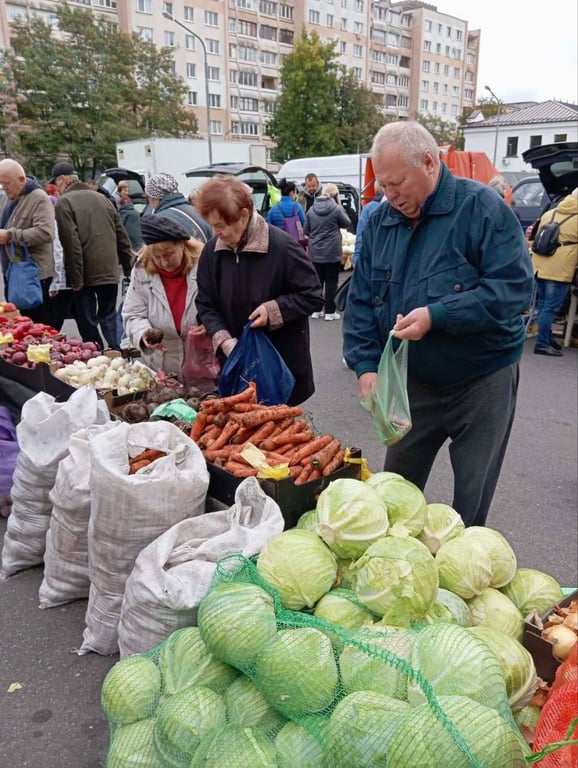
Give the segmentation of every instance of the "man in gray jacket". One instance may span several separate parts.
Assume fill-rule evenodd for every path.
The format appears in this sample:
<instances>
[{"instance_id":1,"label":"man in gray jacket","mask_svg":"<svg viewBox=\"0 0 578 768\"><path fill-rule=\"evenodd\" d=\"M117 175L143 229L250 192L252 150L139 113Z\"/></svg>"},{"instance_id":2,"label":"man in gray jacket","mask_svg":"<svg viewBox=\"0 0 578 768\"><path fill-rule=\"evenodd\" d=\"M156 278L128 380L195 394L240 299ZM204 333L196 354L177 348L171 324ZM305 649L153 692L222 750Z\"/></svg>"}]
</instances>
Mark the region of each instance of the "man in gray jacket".
<instances>
[{"instance_id":1,"label":"man in gray jacket","mask_svg":"<svg viewBox=\"0 0 578 768\"><path fill-rule=\"evenodd\" d=\"M11 259L23 257L25 245L31 258L38 265L39 275L44 302L36 308L25 310L25 314L36 322L53 325L52 302L48 292L55 270L53 251L53 242L55 230L53 206L49 198L33 177L28 177L20 164L11 159L0 160L0 183L5 193L0 200L0 256L4 279Z\"/></svg>"},{"instance_id":2,"label":"man in gray jacket","mask_svg":"<svg viewBox=\"0 0 578 768\"><path fill-rule=\"evenodd\" d=\"M60 194L55 210L59 234L63 249L64 261L67 280L73 291L73 300L78 328L84 341L92 341L102 346L98 325L110 349L118 349L116 310L120 263L126 278L130 277L132 262L131 246L117 209L102 196L90 189L88 185L79 181L76 171L70 163L61 162L54 165L52 182L56 185Z\"/></svg>"}]
</instances>

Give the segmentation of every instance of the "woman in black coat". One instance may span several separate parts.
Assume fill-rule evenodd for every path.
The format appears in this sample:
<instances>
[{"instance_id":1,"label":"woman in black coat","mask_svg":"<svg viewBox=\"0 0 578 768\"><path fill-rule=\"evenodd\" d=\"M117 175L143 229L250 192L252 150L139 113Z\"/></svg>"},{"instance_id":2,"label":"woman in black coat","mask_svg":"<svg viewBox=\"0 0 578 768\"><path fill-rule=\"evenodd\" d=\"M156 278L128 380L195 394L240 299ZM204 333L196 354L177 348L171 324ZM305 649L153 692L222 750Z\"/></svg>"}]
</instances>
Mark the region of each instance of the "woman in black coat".
<instances>
[{"instance_id":1,"label":"woman in black coat","mask_svg":"<svg viewBox=\"0 0 578 768\"><path fill-rule=\"evenodd\" d=\"M295 377L295 386L287 403L295 406L314 394L314 385L310 349L308 317L323 307L320 283L314 268L299 244L277 227L271 227L254 209L250 188L237 178L221 176L206 182L201 188L197 208L213 229L214 236L204 247L198 266L197 277L198 293L196 302L199 319L213 339L214 349L228 356L236 344L245 324L250 320L252 327L264 330Z\"/></svg>"}]
</instances>

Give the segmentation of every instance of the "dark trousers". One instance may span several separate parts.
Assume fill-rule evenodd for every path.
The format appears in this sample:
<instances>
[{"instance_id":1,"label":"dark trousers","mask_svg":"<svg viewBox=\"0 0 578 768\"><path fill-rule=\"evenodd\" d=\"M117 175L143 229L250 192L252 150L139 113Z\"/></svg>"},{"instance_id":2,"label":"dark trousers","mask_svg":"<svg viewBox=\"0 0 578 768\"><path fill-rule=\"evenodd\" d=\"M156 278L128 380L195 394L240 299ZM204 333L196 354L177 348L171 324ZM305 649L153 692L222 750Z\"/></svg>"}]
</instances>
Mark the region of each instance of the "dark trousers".
<instances>
[{"instance_id":1,"label":"dark trousers","mask_svg":"<svg viewBox=\"0 0 578 768\"><path fill-rule=\"evenodd\" d=\"M466 525L484 525L495 490L508 442L514 417L519 379L519 364L515 363L467 384L440 392L432 390L408 379L409 401L413 428L399 443L387 449L384 470L399 473L423 490L438 452L447 439L451 440L449 450L454 476L454 489L453 506L461 515Z\"/></svg>"},{"instance_id":2,"label":"dark trousers","mask_svg":"<svg viewBox=\"0 0 578 768\"><path fill-rule=\"evenodd\" d=\"M98 329L99 325L108 346L112 349L119 349L118 344L116 326L116 306L118 290L118 285L114 283L82 288L78 291L73 291L73 299L76 321L83 341L93 341L103 347L102 339Z\"/></svg>"},{"instance_id":3,"label":"dark trousers","mask_svg":"<svg viewBox=\"0 0 578 768\"><path fill-rule=\"evenodd\" d=\"M335 262L314 262L314 266L317 272L321 285L324 290L324 305L326 314L332 314L336 312L335 297L337 290L339 274L340 273L341 261Z\"/></svg>"},{"instance_id":4,"label":"dark trousers","mask_svg":"<svg viewBox=\"0 0 578 768\"><path fill-rule=\"evenodd\" d=\"M36 323L42 323L48 325L53 326L53 319L52 301L49 295L49 287L52 281L52 277L50 277L39 281L42 289L43 303L35 308L26 310L21 310L21 314L22 314L28 317Z\"/></svg>"},{"instance_id":5,"label":"dark trousers","mask_svg":"<svg viewBox=\"0 0 578 768\"><path fill-rule=\"evenodd\" d=\"M60 331L66 319L75 319L75 316L73 302L73 292L69 289L63 289L56 294L58 295L51 297L54 321L53 322L53 327Z\"/></svg>"}]
</instances>

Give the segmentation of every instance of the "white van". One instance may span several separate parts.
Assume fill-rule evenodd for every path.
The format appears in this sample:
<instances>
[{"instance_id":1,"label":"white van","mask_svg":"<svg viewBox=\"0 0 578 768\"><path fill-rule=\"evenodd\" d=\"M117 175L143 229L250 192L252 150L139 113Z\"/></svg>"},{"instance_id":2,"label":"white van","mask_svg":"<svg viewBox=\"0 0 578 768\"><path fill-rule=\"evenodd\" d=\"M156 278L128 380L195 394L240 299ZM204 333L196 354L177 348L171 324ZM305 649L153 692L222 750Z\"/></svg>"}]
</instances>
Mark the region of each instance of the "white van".
<instances>
[{"instance_id":1,"label":"white van","mask_svg":"<svg viewBox=\"0 0 578 768\"><path fill-rule=\"evenodd\" d=\"M339 182L353 186L359 192L363 187L365 175L365 165L368 154L345 154L329 156L301 158L288 161L282 165L276 175L278 179L286 179L302 185L307 174L314 173L322 184L328 182Z\"/></svg>"}]
</instances>

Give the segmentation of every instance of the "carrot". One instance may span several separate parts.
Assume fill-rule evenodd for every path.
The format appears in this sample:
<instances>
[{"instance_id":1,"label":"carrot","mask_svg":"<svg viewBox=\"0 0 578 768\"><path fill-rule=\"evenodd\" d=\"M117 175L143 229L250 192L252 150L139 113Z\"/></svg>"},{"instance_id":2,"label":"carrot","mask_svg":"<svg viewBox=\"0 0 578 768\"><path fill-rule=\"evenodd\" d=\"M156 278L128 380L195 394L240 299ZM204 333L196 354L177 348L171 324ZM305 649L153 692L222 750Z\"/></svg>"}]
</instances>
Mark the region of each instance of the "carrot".
<instances>
[{"instance_id":1,"label":"carrot","mask_svg":"<svg viewBox=\"0 0 578 768\"><path fill-rule=\"evenodd\" d=\"M307 423L304 419L296 419L293 423L292 431L298 433L306 430L311 431Z\"/></svg>"},{"instance_id":2,"label":"carrot","mask_svg":"<svg viewBox=\"0 0 578 768\"><path fill-rule=\"evenodd\" d=\"M214 462L218 460L218 459L229 458L232 453L238 451L238 446L229 444L219 449L215 449L212 447L203 451L204 456L207 461Z\"/></svg>"},{"instance_id":3,"label":"carrot","mask_svg":"<svg viewBox=\"0 0 578 768\"><path fill-rule=\"evenodd\" d=\"M220 434L216 437L215 441L211 444L211 450L216 450L225 446L238 429L239 425L233 422L228 422L223 428Z\"/></svg>"},{"instance_id":4,"label":"carrot","mask_svg":"<svg viewBox=\"0 0 578 768\"><path fill-rule=\"evenodd\" d=\"M322 471L323 476L327 477L340 468L343 463L345 452L344 450L339 450L329 462L325 466Z\"/></svg>"},{"instance_id":5,"label":"carrot","mask_svg":"<svg viewBox=\"0 0 578 768\"><path fill-rule=\"evenodd\" d=\"M285 406L281 406L277 408L266 408L261 411L254 411L250 413L243 414L241 421L243 426L256 426L271 420L278 421L290 417L301 416L303 412L302 408L298 407Z\"/></svg>"},{"instance_id":6,"label":"carrot","mask_svg":"<svg viewBox=\"0 0 578 768\"><path fill-rule=\"evenodd\" d=\"M199 447L204 448L208 447L209 443L213 441L221 432L221 428L213 425L203 432L197 443Z\"/></svg>"},{"instance_id":7,"label":"carrot","mask_svg":"<svg viewBox=\"0 0 578 768\"><path fill-rule=\"evenodd\" d=\"M231 472L237 476L241 476L237 473L244 473L243 476L245 477L255 475L257 474L258 470L250 465L235 461L230 458L225 464L225 469L230 472Z\"/></svg>"},{"instance_id":8,"label":"carrot","mask_svg":"<svg viewBox=\"0 0 578 768\"><path fill-rule=\"evenodd\" d=\"M295 485L300 485L305 483L308 481L309 477L313 471L313 467L310 465L305 465L302 469L298 476L294 480Z\"/></svg>"},{"instance_id":9,"label":"carrot","mask_svg":"<svg viewBox=\"0 0 578 768\"><path fill-rule=\"evenodd\" d=\"M321 470L317 469L313 469L311 473L308 478L308 482L319 479L323 476Z\"/></svg>"},{"instance_id":10,"label":"carrot","mask_svg":"<svg viewBox=\"0 0 578 768\"><path fill-rule=\"evenodd\" d=\"M266 457L267 461L270 466L274 466L278 464L287 464L288 460L286 456L277 453L273 451L263 451Z\"/></svg>"},{"instance_id":11,"label":"carrot","mask_svg":"<svg viewBox=\"0 0 578 768\"><path fill-rule=\"evenodd\" d=\"M130 465L129 471L129 475L134 474L151 463L149 460L142 460L144 461L139 461L134 463Z\"/></svg>"},{"instance_id":12,"label":"carrot","mask_svg":"<svg viewBox=\"0 0 578 768\"><path fill-rule=\"evenodd\" d=\"M303 468L301 465L296 465L298 466L289 467L290 477L294 480L298 477Z\"/></svg>"},{"instance_id":13,"label":"carrot","mask_svg":"<svg viewBox=\"0 0 578 768\"><path fill-rule=\"evenodd\" d=\"M252 403L256 403L256 386L254 382L249 382L248 387L240 393L215 399L202 401L201 406L203 409L211 412L220 411L225 411L231 409L233 405L246 402Z\"/></svg>"},{"instance_id":14,"label":"carrot","mask_svg":"<svg viewBox=\"0 0 578 768\"><path fill-rule=\"evenodd\" d=\"M339 439L333 439L330 443L312 456L311 460L311 465L315 468L323 470L326 465L327 465L340 449L341 445Z\"/></svg>"},{"instance_id":15,"label":"carrot","mask_svg":"<svg viewBox=\"0 0 578 768\"><path fill-rule=\"evenodd\" d=\"M217 426L224 427L228 420L228 416L227 412L223 411L219 411L214 417L213 423Z\"/></svg>"},{"instance_id":16,"label":"carrot","mask_svg":"<svg viewBox=\"0 0 578 768\"><path fill-rule=\"evenodd\" d=\"M294 453L290 460L290 465L300 464L304 460L329 444L333 439L333 435L324 435L312 441L304 446Z\"/></svg>"},{"instance_id":17,"label":"carrot","mask_svg":"<svg viewBox=\"0 0 578 768\"><path fill-rule=\"evenodd\" d=\"M205 413L199 412L195 418L191 428L190 436L193 441L196 442L198 441L205 428L207 424L207 417Z\"/></svg>"},{"instance_id":18,"label":"carrot","mask_svg":"<svg viewBox=\"0 0 578 768\"><path fill-rule=\"evenodd\" d=\"M159 458L165 457L167 455L166 452L154 449L146 449L136 456L129 459L129 464L137 463L140 461L147 461L151 462Z\"/></svg>"},{"instance_id":19,"label":"carrot","mask_svg":"<svg viewBox=\"0 0 578 768\"><path fill-rule=\"evenodd\" d=\"M235 403L230 409L235 413L244 413L253 411L261 409L263 406L257 403L251 403L244 402L240 403Z\"/></svg>"},{"instance_id":20,"label":"carrot","mask_svg":"<svg viewBox=\"0 0 578 768\"><path fill-rule=\"evenodd\" d=\"M245 442L250 442L258 446L260 442L268 438L275 429L275 421L267 421L246 438Z\"/></svg>"}]
</instances>

